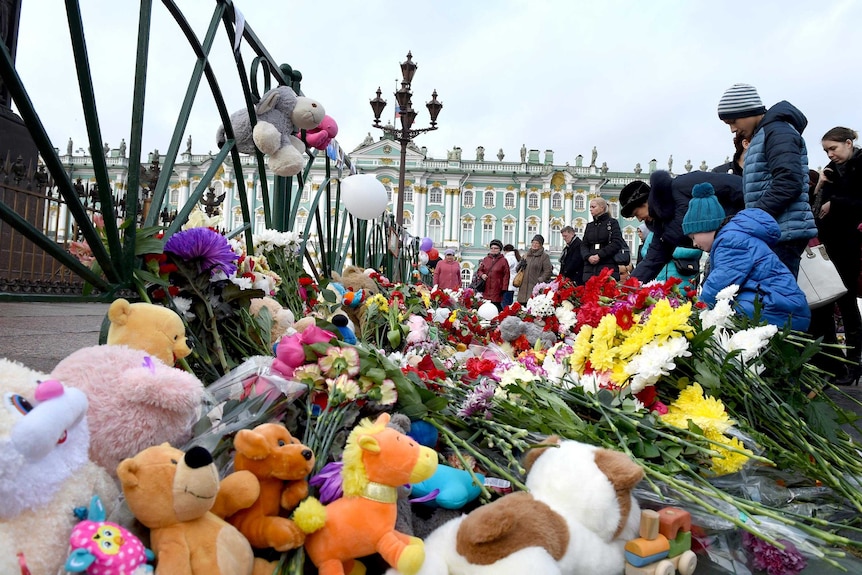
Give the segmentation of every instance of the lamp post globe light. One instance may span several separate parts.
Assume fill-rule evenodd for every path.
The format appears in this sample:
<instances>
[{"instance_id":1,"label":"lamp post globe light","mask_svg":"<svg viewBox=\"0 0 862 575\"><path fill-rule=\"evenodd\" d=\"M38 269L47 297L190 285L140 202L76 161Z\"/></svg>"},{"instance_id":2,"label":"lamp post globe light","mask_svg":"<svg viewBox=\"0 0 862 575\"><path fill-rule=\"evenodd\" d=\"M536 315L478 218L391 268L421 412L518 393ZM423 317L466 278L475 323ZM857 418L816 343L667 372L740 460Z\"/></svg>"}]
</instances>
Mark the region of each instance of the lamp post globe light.
<instances>
[{"instance_id":1,"label":"lamp post globe light","mask_svg":"<svg viewBox=\"0 0 862 575\"><path fill-rule=\"evenodd\" d=\"M382 90L378 87L375 98L369 101L375 117L373 127L380 129L400 143L400 155L397 203L395 215L396 232L399 238L396 256L396 270L400 277L401 270L400 256L403 234L403 212L407 146L417 135L437 129L437 118L443 106L442 102L437 100L437 92L433 89L431 101L426 103L430 118L430 127L418 129L412 127L418 112L412 108L411 82L419 65L412 61L412 53L408 51L405 61L400 64L402 75L401 88L394 93L397 104L401 127L380 125L380 117L386 105L386 101L381 98Z\"/></svg>"}]
</instances>

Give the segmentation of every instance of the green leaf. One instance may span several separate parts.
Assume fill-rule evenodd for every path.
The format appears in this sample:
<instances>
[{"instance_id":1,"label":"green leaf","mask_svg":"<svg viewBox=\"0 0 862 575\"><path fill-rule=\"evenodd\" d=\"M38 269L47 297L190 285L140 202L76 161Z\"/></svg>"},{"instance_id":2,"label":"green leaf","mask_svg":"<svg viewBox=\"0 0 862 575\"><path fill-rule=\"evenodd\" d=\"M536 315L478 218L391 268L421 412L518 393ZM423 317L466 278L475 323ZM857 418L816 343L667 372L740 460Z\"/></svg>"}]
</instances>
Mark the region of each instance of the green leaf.
<instances>
[{"instance_id":1,"label":"green leaf","mask_svg":"<svg viewBox=\"0 0 862 575\"><path fill-rule=\"evenodd\" d=\"M843 433L840 426L836 420L836 412L833 407L822 401L812 401L804 408L805 420L813 431L821 435L826 438L831 442L837 442Z\"/></svg>"},{"instance_id":2,"label":"green leaf","mask_svg":"<svg viewBox=\"0 0 862 575\"><path fill-rule=\"evenodd\" d=\"M429 401L425 402L426 407L431 411L440 412L448 406L448 400L444 397L440 396L436 396Z\"/></svg>"},{"instance_id":3,"label":"green leaf","mask_svg":"<svg viewBox=\"0 0 862 575\"><path fill-rule=\"evenodd\" d=\"M387 334L387 338L392 349L398 349L400 345L401 341L401 334L400 330L396 329L390 329Z\"/></svg>"}]
</instances>

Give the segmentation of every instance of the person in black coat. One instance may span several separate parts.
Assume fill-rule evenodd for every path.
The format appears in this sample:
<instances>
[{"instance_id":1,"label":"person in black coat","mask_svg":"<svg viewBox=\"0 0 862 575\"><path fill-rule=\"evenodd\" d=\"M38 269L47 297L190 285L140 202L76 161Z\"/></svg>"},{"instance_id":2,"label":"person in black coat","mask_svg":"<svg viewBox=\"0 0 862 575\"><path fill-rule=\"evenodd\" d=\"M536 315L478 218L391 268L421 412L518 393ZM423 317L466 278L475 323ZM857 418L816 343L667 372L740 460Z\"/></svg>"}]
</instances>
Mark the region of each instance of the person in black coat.
<instances>
[{"instance_id":1,"label":"person in black coat","mask_svg":"<svg viewBox=\"0 0 862 575\"><path fill-rule=\"evenodd\" d=\"M571 226L564 226L560 232L565 244L566 244L560 258L560 274L570 280L576 285L582 285L583 281L582 273L583 275L584 261L581 252L582 241L576 236L575 231Z\"/></svg>"},{"instance_id":2,"label":"person in black coat","mask_svg":"<svg viewBox=\"0 0 862 575\"><path fill-rule=\"evenodd\" d=\"M609 268L613 270L612 275L615 279L620 280L619 267L614 260L615 255L619 252L624 242L619 224L616 219L611 218L608 209L607 201L600 197L595 197L590 202L589 208L593 220L586 224L583 239L581 245L581 254L584 265L582 277L584 284L592 277L600 274L604 268Z\"/></svg>"},{"instance_id":3,"label":"person in black coat","mask_svg":"<svg viewBox=\"0 0 862 575\"><path fill-rule=\"evenodd\" d=\"M862 374L862 320L857 303L857 294L861 267L862 237L858 227L862 219L862 149L853 145L858 136L856 131L843 127L836 127L826 132L822 139L822 146L830 160L817 180L813 195L814 201L813 209L820 239L849 292L836 301L844 327L845 343L848 347L846 359L852 363L846 369L846 374L840 374L835 383L845 385L857 382ZM833 338L835 327L833 313L835 307L828 305L822 313L828 313L831 330L826 329ZM832 338L825 336L824 342Z\"/></svg>"},{"instance_id":4,"label":"person in black coat","mask_svg":"<svg viewBox=\"0 0 862 575\"><path fill-rule=\"evenodd\" d=\"M740 134L735 134L733 139L735 150L731 161L722 164L712 169L711 172L716 173L730 173L741 177L743 173L744 154L748 147L748 141Z\"/></svg>"},{"instance_id":5,"label":"person in black coat","mask_svg":"<svg viewBox=\"0 0 862 575\"><path fill-rule=\"evenodd\" d=\"M651 174L649 185L642 181L631 182L622 189L620 194L621 214L625 217L635 217L646 224L654 234L645 256L631 274L644 283L653 280L672 259L674 250L678 247L693 247L690 239L683 233L682 222L692 196L692 188L699 183L708 182L713 186L717 198L729 217L745 208L741 177L735 175L698 171L683 174L674 178L667 171L659 170Z\"/></svg>"}]
</instances>

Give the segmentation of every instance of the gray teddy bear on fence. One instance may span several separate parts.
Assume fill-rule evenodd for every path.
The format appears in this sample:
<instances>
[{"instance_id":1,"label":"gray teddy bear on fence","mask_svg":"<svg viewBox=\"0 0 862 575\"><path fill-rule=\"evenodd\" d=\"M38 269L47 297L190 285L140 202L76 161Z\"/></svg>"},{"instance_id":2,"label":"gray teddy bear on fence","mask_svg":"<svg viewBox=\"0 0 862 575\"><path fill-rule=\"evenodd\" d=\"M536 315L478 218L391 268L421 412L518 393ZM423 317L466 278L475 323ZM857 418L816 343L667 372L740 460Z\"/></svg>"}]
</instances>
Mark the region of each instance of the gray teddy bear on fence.
<instances>
[{"instance_id":1,"label":"gray teddy bear on fence","mask_svg":"<svg viewBox=\"0 0 862 575\"><path fill-rule=\"evenodd\" d=\"M300 172L305 162L303 156L306 149L302 141L293 134L301 130L309 130L317 127L325 116L325 110L320 103L310 98L299 96L288 86L280 86L265 93L255 108L257 124L252 128L247 110L243 109L233 113L230 118L238 151L248 154L255 154L255 146L263 153L269 155L268 166L273 173L280 176L293 176ZM227 140L223 125L217 130L217 143L220 149Z\"/></svg>"}]
</instances>

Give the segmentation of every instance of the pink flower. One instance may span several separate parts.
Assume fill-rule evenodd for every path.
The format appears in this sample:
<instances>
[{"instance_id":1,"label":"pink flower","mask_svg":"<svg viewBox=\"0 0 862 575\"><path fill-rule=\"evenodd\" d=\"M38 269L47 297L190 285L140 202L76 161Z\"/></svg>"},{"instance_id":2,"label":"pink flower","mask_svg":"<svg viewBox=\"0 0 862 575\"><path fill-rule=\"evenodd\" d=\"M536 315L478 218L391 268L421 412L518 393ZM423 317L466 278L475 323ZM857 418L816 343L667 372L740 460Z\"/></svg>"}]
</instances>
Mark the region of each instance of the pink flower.
<instances>
[{"instance_id":1,"label":"pink flower","mask_svg":"<svg viewBox=\"0 0 862 575\"><path fill-rule=\"evenodd\" d=\"M335 337L332 333L315 325L308 327L304 330L281 339L276 349L276 358L273 363L272 368L286 377L291 377L295 369L305 364L306 360L304 345L328 342Z\"/></svg>"}]
</instances>

